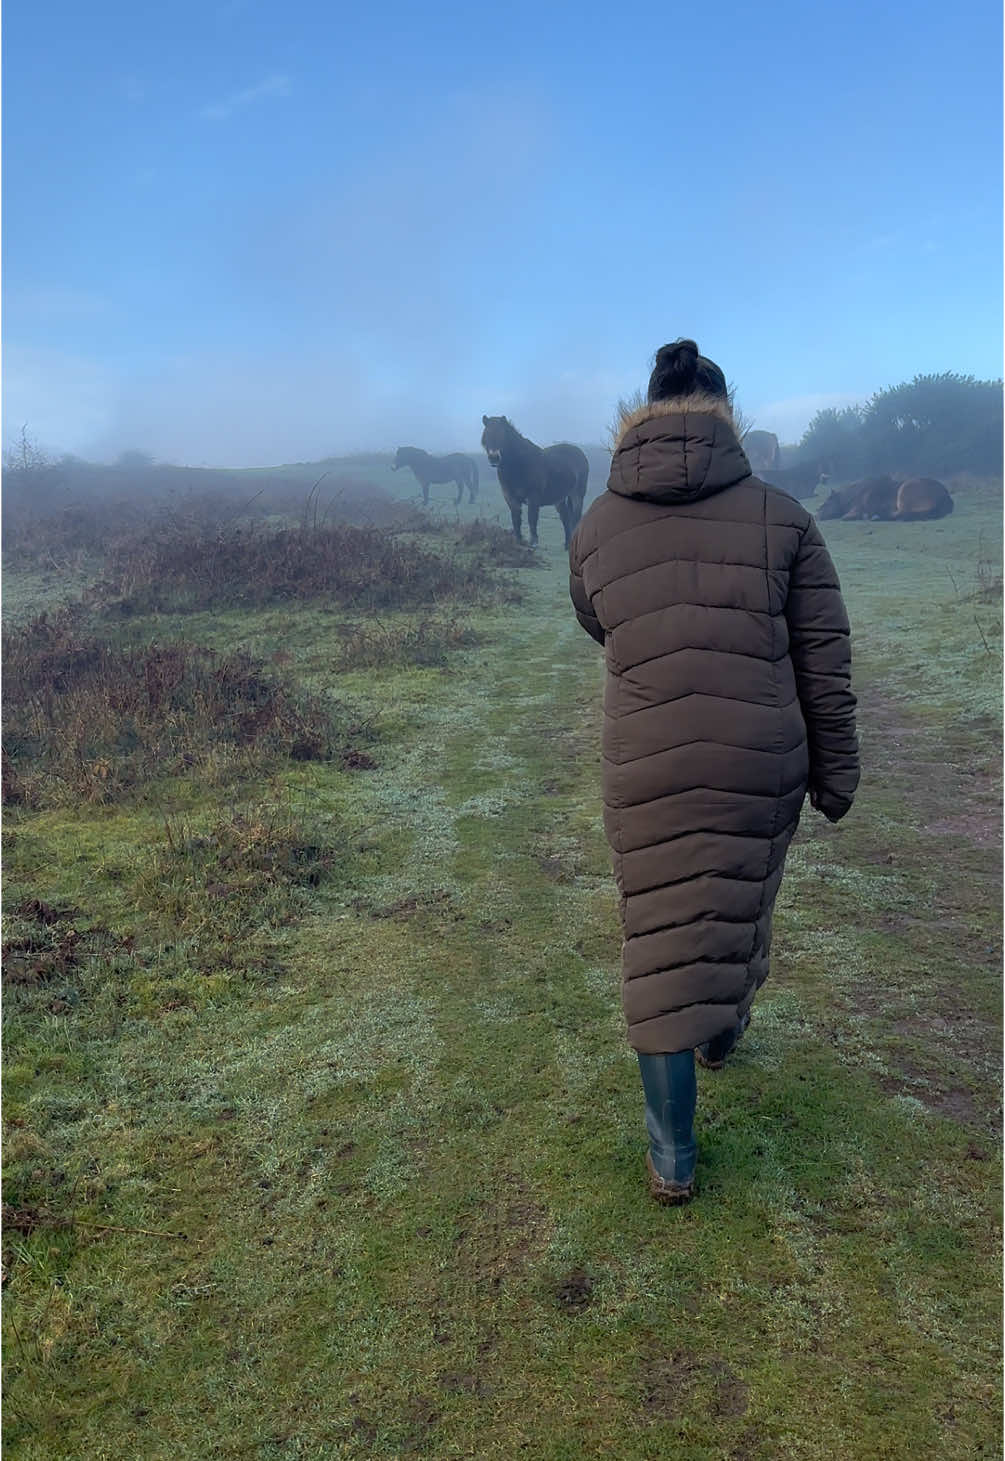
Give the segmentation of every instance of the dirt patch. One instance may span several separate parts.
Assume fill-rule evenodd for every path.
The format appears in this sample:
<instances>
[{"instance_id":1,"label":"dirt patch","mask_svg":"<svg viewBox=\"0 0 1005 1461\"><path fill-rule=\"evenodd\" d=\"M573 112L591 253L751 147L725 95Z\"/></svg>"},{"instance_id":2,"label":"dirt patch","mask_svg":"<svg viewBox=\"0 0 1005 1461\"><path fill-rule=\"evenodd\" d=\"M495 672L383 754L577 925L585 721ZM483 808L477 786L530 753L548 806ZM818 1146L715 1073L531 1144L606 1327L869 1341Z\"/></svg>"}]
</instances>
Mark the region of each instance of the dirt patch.
<instances>
[{"instance_id":1,"label":"dirt patch","mask_svg":"<svg viewBox=\"0 0 1005 1461\"><path fill-rule=\"evenodd\" d=\"M352 1420L350 1428L353 1438L369 1446L373 1446L376 1442L378 1433L376 1425L362 1414L356 1414Z\"/></svg>"},{"instance_id":2,"label":"dirt patch","mask_svg":"<svg viewBox=\"0 0 1005 1461\"><path fill-rule=\"evenodd\" d=\"M460 1372L445 1372L438 1377L439 1388L447 1394L469 1395L483 1397L492 1393L492 1387L488 1386L482 1378L472 1373Z\"/></svg>"},{"instance_id":3,"label":"dirt patch","mask_svg":"<svg viewBox=\"0 0 1005 1461\"><path fill-rule=\"evenodd\" d=\"M556 1289L556 1298L559 1308L566 1313L579 1313L586 1309L592 1301L594 1285L594 1280L581 1269L571 1271Z\"/></svg>"},{"instance_id":4,"label":"dirt patch","mask_svg":"<svg viewBox=\"0 0 1005 1461\"><path fill-rule=\"evenodd\" d=\"M934 1035L941 1037L946 1035L952 1030L952 1023L940 1015L934 1013L926 1016L916 1016L895 1020L890 1027L893 1033L908 1038L916 1038Z\"/></svg>"},{"instance_id":5,"label":"dirt patch","mask_svg":"<svg viewBox=\"0 0 1005 1461\"><path fill-rule=\"evenodd\" d=\"M715 1389L710 1408L713 1415L725 1418L738 1418L744 1415L749 1407L749 1386L724 1362L717 1362L715 1369Z\"/></svg>"},{"instance_id":6,"label":"dirt patch","mask_svg":"<svg viewBox=\"0 0 1005 1461\"><path fill-rule=\"evenodd\" d=\"M874 966L866 976L836 980L834 998L852 1014L868 1019L875 1027L867 1036L898 1035L937 1048L941 1064L950 1057L961 1073L983 1069L997 1058L1001 1030L988 1016L989 998L1001 966L1000 929L989 916L1000 891L1001 811L994 793L1000 771L990 754L998 739L972 723L956 728L928 722L911 707L866 687L859 703L864 746L862 801L881 796L886 813L876 820L851 816L828 846L847 885L846 910L865 922L864 933L882 935L865 950ZM888 1092L913 1095L932 1109L964 1121L983 1120L979 1104L958 1088L961 1079L927 1069L925 1055L896 1050L883 1056L896 1074ZM867 875L869 899L864 908L853 903L857 874ZM883 898L885 875L890 875L889 898Z\"/></svg>"},{"instance_id":7,"label":"dirt patch","mask_svg":"<svg viewBox=\"0 0 1005 1461\"><path fill-rule=\"evenodd\" d=\"M58 909L32 897L17 904L12 912L21 923L21 930L2 944L3 984L11 986L31 986L65 979L90 960L113 951L132 952L135 940L131 935L121 939L101 924L81 929L76 923L87 916L75 908ZM61 1014L71 1007L72 1001L61 1000L62 1009L52 1011Z\"/></svg>"},{"instance_id":8,"label":"dirt patch","mask_svg":"<svg viewBox=\"0 0 1005 1461\"><path fill-rule=\"evenodd\" d=\"M400 1409L389 1396L372 1397L364 1409L359 1394L351 1394L348 1399L355 1412L348 1428L352 1442L368 1447L368 1454L384 1453L391 1433L395 1437L394 1455L411 1454L430 1455L435 1453L430 1447L429 1434L440 1423L441 1413L437 1400L423 1396L414 1396Z\"/></svg>"},{"instance_id":9,"label":"dirt patch","mask_svg":"<svg viewBox=\"0 0 1005 1461\"><path fill-rule=\"evenodd\" d=\"M403 1453L429 1456L431 1452L429 1434L439 1425L441 1413L434 1402L423 1397L416 1397L408 1406L404 1417L405 1429L402 1445Z\"/></svg>"},{"instance_id":10,"label":"dirt patch","mask_svg":"<svg viewBox=\"0 0 1005 1461\"><path fill-rule=\"evenodd\" d=\"M668 1356L657 1357L650 1352L643 1360L646 1377L643 1387L642 1402L645 1413L653 1420L673 1419L679 1416L701 1373L702 1359L687 1349L678 1349Z\"/></svg>"},{"instance_id":11,"label":"dirt patch","mask_svg":"<svg viewBox=\"0 0 1005 1461\"><path fill-rule=\"evenodd\" d=\"M955 735L950 732L950 745L945 730L936 730L908 706L889 697L875 687L867 686L859 694L858 720L873 754L866 759L874 765L885 759L884 773L914 782L927 797L935 799L949 782L967 790L968 797L973 794L975 783L984 785L994 764L1000 765L997 755L999 728L986 717L974 720ZM955 804L942 800L942 806Z\"/></svg>"},{"instance_id":12,"label":"dirt patch","mask_svg":"<svg viewBox=\"0 0 1005 1461\"><path fill-rule=\"evenodd\" d=\"M1002 844L1002 822L1000 809L988 807L974 807L954 816L928 823L925 830L930 835L941 839L964 840L979 848L1000 849Z\"/></svg>"},{"instance_id":13,"label":"dirt patch","mask_svg":"<svg viewBox=\"0 0 1005 1461\"><path fill-rule=\"evenodd\" d=\"M423 894L406 897L389 904L376 905L364 899L355 899L351 905L354 912L364 914L374 920L387 920L406 921L418 915L435 910L453 922L461 921L466 915L454 906L451 893L445 889L436 889Z\"/></svg>"},{"instance_id":14,"label":"dirt patch","mask_svg":"<svg viewBox=\"0 0 1005 1461\"><path fill-rule=\"evenodd\" d=\"M572 880L572 875L561 858L556 856L538 856L537 861L538 867L548 880L555 883L564 883Z\"/></svg>"},{"instance_id":15,"label":"dirt patch","mask_svg":"<svg viewBox=\"0 0 1005 1461\"><path fill-rule=\"evenodd\" d=\"M979 1104L974 1094L958 1087L946 1088L933 1088L926 1077L913 1072L906 1075L893 1074L879 1077L879 1084L884 1093L890 1096L908 1096L922 1103L926 1108L934 1113L968 1126L987 1127L994 1119L992 1111Z\"/></svg>"},{"instance_id":16,"label":"dirt patch","mask_svg":"<svg viewBox=\"0 0 1005 1461\"><path fill-rule=\"evenodd\" d=\"M646 1376L643 1391L643 1406L649 1417L655 1420L675 1419L680 1416L695 1390L700 1387L712 1389L708 1404L708 1414L714 1418L737 1419L744 1415L749 1407L749 1387L720 1355L702 1356L683 1348L666 1355L651 1350L642 1358Z\"/></svg>"},{"instance_id":17,"label":"dirt patch","mask_svg":"<svg viewBox=\"0 0 1005 1461\"><path fill-rule=\"evenodd\" d=\"M372 756L365 752L360 751L354 748L350 748L343 752L340 759L342 767L347 770L372 770L377 769L378 763ZM294 759L307 759L303 756L298 756L294 755Z\"/></svg>"},{"instance_id":18,"label":"dirt patch","mask_svg":"<svg viewBox=\"0 0 1005 1461\"><path fill-rule=\"evenodd\" d=\"M729 1461L754 1461L759 1456L763 1455L761 1436L754 1430L749 1428L744 1431L733 1449L729 1452Z\"/></svg>"},{"instance_id":19,"label":"dirt patch","mask_svg":"<svg viewBox=\"0 0 1005 1461\"><path fill-rule=\"evenodd\" d=\"M503 1185L511 1188L510 1194L481 1202L454 1239L456 1265L467 1272L476 1285L498 1290L506 1279L522 1277L526 1273L532 1256L543 1249L549 1225L548 1210L528 1198L522 1184L503 1180Z\"/></svg>"},{"instance_id":20,"label":"dirt patch","mask_svg":"<svg viewBox=\"0 0 1005 1461\"><path fill-rule=\"evenodd\" d=\"M481 920L477 926L480 932L491 934L500 933L504 933L512 928L513 922L511 918L505 916L498 919Z\"/></svg>"},{"instance_id":21,"label":"dirt patch","mask_svg":"<svg viewBox=\"0 0 1005 1461\"><path fill-rule=\"evenodd\" d=\"M62 921L68 921L81 917L81 910L71 907L59 909L37 898L28 898L17 903L12 910L15 915L28 921L49 925Z\"/></svg>"},{"instance_id":22,"label":"dirt patch","mask_svg":"<svg viewBox=\"0 0 1005 1461\"><path fill-rule=\"evenodd\" d=\"M957 1087L938 1094L934 1094L928 1104L939 1114L963 1124L986 1124L990 1113L980 1108L971 1094Z\"/></svg>"}]
</instances>

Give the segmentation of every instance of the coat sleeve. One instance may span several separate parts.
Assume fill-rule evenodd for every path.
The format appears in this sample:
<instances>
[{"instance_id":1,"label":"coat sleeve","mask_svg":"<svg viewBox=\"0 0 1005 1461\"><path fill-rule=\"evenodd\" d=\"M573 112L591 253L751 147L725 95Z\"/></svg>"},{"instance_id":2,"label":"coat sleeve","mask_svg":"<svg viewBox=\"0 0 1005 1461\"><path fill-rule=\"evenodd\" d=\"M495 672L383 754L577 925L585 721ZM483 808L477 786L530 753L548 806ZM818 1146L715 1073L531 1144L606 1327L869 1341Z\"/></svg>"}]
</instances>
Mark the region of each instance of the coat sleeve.
<instances>
[{"instance_id":1,"label":"coat sleeve","mask_svg":"<svg viewBox=\"0 0 1005 1461\"><path fill-rule=\"evenodd\" d=\"M602 646L605 642L605 632L594 612L591 600L586 591L582 576L579 549L578 535L574 535L569 550L570 574L570 594L577 619L586 632Z\"/></svg>"},{"instance_id":2,"label":"coat sleeve","mask_svg":"<svg viewBox=\"0 0 1005 1461\"><path fill-rule=\"evenodd\" d=\"M850 627L837 573L816 522L811 518L802 536L790 574L786 613L797 690L807 729L810 762L809 783L811 802L832 821L837 821L850 809L859 780L859 755L855 721L856 701L851 689Z\"/></svg>"}]
</instances>

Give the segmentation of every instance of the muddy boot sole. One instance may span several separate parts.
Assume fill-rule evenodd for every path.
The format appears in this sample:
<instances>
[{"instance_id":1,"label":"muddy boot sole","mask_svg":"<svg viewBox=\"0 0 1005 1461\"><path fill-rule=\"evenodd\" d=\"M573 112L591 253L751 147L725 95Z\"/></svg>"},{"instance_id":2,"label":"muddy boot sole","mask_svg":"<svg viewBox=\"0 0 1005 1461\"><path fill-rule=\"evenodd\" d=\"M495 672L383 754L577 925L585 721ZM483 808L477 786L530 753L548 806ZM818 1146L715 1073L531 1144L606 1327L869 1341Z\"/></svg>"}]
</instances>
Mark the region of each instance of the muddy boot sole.
<instances>
[{"instance_id":1,"label":"muddy boot sole","mask_svg":"<svg viewBox=\"0 0 1005 1461\"><path fill-rule=\"evenodd\" d=\"M646 1165L649 1177L650 1195L658 1202L664 1205L681 1205L690 1201L694 1193L694 1179L686 1183L673 1182L663 1178L656 1171L653 1164L651 1154L647 1152Z\"/></svg>"}]
</instances>

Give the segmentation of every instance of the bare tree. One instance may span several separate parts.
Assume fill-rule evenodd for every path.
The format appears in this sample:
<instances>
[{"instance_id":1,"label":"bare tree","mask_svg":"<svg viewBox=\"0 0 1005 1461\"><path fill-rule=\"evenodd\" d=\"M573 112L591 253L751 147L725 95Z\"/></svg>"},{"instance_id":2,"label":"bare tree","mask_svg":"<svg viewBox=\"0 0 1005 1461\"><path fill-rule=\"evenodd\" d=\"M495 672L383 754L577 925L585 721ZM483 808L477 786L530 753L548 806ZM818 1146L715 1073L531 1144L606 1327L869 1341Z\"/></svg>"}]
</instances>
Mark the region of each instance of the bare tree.
<instances>
[{"instance_id":1,"label":"bare tree","mask_svg":"<svg viewBox=\"0 0 1005 1461\"><path fill-rule=\"evenodd\" d=\"M21 428L17 444L4 450L3 455L3 469L8 472L17 472L26 476L40 472L50 465L50 461L36 440L29 433L26 422Z\"/></svg>"}]
</instances>

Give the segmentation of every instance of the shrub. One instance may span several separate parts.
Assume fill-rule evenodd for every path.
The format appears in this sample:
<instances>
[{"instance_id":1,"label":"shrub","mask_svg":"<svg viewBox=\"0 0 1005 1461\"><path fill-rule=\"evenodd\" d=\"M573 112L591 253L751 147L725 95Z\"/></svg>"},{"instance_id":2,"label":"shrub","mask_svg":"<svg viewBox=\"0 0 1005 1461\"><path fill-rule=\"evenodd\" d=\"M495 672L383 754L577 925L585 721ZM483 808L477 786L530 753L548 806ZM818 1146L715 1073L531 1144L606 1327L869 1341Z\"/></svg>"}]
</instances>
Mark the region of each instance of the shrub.
<instances>
[{"instance_id":1,"label":"shrub","mask_svg":"<svg viewBox=\"0 0 1005 1461\"><path fill-rule=\"evenodd\" d=\"M154 776L179 774L199 765L246 774L271 758L327 759L347 752L352 727L335 727L332 706L295 688L253 656L241 653L224 656L196 645L172 644L117 648L80 631L75 612L67 609L51 617L45 615L3 634L5 687L4 802L36 806L115 799Z\"/></svg>"},{"instance_id":2,"label":"shrub","mask_svg":"<svg viewBox=\"0 0 1005 1461\"><path fill-rule=\"evenodd\" d=\"M499 566L516 567L540 566L543 561L538 553L528 545L517 541L511 532L498 524L488 522L483 519L476 519L461 526L456 533L456 541L464 547L477 550L482 560Z\"/></svg>"},{"instance_id":3,"label":"shrub","mask_svg":"<svg viewBox=\"0 0 1005 1461\"><path fill-rule=\"evenodd\" d=\"M166 467L137 470L72 462L47 464L44 469L9 465L5 468L2 513L4 560L10 567L57 567L79 564L82 557L100 557L140 534L166 541L202 536L236 525L277 519L317 528L334 522L397 531L428 530L430 520L413 505L400 501L369 480L353 475L324 476L308 489L302 478L256 477L250 482L227 473Z\"/></svg>"},{"instance_id":4,"label":"shrub","mask_svg":"<svg viewBox=\"0 0 1005 1461\"><path fill-rule=\"evenodd\" d=\"M937 374L922 375L874 394L868 403L837 410L830 408L816 413L801 441L799 453L803 459L822 458L830 461L832 474L841 478L890 471L901 476L924 475L943 477L948 473L999 473L1002 460L1002 380L981 380L951 372Z\"/></svg>"},{"instance_id":5,"label":"shrub","mask_svg":"<svg viewBox=\"0 0 1005 1461\"><path fill-rule=\"evenodd\" d=\"M458 556L448 557L379 529L330 524L313 528L244 526L174 538L154 535L136 537L113 548L107 560L107 579L92 590L92 598L103 599L120 612L189 611L232 605L301 601L324 597L344 605L371 609L425 606L447 597L479 598L487 588L485 571L479 566Z\"/></svg>"}]
</instances>

